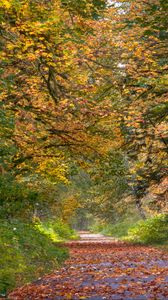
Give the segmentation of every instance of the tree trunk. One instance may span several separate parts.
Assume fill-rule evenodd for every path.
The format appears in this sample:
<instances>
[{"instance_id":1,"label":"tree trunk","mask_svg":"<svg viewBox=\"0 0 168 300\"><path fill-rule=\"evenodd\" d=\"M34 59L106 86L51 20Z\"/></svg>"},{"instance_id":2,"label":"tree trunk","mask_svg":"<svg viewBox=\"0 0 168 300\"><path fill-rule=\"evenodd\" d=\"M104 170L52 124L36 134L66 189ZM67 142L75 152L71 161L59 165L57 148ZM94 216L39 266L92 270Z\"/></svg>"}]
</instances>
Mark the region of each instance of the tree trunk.
<instances>
[{"instance_id":1,"label":"tree trunk","mask_svg":"<svg viewBox=\"0 0 168 300\"><path fill-rule=\"evenodd\" d=\"M5 174L5 171L3 167L2 166L1 164L0 166L0 174L3 175Z\"/></svg>"},{"instance_id":2,"label":"tree trunk","mask_svg":"<svg viewBox=\"0 0 168 300\"><path fill-rule=\"evenodd\" d=\"M136 206L140 215L143 220L146 220L146 215L142 207L142 203L140 198L136 198L135 200Z\"/></svg>"}]
</instances>

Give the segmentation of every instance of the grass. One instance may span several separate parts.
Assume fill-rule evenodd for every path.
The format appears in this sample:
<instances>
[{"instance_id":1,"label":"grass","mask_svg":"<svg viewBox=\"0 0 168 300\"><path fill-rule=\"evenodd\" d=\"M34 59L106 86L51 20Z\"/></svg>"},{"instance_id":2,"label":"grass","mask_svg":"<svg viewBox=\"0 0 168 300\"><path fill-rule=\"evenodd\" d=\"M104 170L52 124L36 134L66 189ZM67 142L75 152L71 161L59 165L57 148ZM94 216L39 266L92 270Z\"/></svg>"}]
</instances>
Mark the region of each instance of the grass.
<instances>
[{"instance_id":1,"label":"grass","mask_svg":"<svg viewBox=\"0 0 168 300\"><path fill-rule=\"evenodd\" d=\"M0 220L0 292L0 296L4 296L11 290L26 283L30 282L40 277L45 274L52 272L52 270L58 268L68 257L68 250L65 248L59 245L59 243L67 239L77 238L74 231L67 225L60 221L54 222L39 223L33 224L24 223L18 220L10 220L10 223L4 220Z\"/></svg>"}]
</instances>

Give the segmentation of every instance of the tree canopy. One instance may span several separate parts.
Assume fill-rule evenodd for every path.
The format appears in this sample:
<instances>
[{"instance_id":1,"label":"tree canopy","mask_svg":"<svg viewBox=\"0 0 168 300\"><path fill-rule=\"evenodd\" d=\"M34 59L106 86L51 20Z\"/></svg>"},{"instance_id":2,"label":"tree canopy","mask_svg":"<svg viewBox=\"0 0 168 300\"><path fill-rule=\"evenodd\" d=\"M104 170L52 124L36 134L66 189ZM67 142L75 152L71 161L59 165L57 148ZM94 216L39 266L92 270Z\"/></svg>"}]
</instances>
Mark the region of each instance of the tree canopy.
<instances>
[{"instance_id":1,"label":"tree canopy","mask_svg":"<svg viewBox=\"0 0 168 300\"><path fill-rule=\"evenodd\" d=\"M3 183L9 175L18 184L25 185L26 189L33 189L34 193L41 193L42 205L52 202L63 209L65 195L74 198L74 210L82 206L96 215L112 218L122 213L122 201L131 193L142 217L146 217L142 207L141 199L153 184L158 184L166 177L167 139L166 133L167 127L167 86L168 82L167 71L167 4L163 1L111 1L58 1L24 1L2 0L0 6L0 33L1 37L0 48L0 92L1 175ZM82 175L86 179L85 192L78 180ZM38 197L33 196L31 207L34 212ZM44 200L49 190L51 200Z\"/></svg>"}]
</instances>

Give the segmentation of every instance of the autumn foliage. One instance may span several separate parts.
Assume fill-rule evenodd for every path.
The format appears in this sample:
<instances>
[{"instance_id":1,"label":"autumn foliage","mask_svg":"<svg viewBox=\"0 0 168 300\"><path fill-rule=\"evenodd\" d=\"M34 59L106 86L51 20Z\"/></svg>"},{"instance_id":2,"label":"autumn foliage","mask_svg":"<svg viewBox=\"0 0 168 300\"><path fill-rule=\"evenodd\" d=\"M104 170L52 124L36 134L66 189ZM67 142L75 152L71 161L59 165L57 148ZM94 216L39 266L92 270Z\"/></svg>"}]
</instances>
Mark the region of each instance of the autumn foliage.
<instances>
[{"instance_id":1,"label":"autumn foliage","mask_svg":"<svg viewBox=\"0 0 168 300\"><path fill-rule=\"evenodd\" d=\"M104 228L119 228L117 224L129 224L162 213L167 215L167 98L168 94L167 25L167 2L162 0L142 1L68 0L27 0L1 0L0 5L0 171L0 217L3 222L16 220L32 226L37 222L40 228L56 221L64 226L72 226L78 229L93 227L98 222Z\"/></svg>"}]
</instances>

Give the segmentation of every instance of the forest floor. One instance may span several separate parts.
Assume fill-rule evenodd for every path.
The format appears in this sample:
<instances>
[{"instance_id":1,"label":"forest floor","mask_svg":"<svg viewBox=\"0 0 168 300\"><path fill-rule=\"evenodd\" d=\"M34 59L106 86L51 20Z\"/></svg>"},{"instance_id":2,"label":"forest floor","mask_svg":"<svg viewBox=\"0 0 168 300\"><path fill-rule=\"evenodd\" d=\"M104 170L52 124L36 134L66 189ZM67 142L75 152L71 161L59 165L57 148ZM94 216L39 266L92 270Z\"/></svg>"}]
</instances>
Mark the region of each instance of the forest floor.
<instances>
[{"instance_id":1,"label":"forest floor","mask_svg":"<svg viewBox=\"0 0 168 300\"><path fill-rule=\"evenodd\" d=\"M121 300L143 300L147 299L154 300L164 300L168 299L168 254L161 250L149 246L129 245L119 241L110 238L106 238L101 235L90 234L83 232L79 241L68 242L64 244L70 249L70 257L61 269L36 281L33 283L25 286L14 291L10 294L8 299L13 300L66 300L70 299L75 300L81 299L98 300L108 299Z\"/></svg>"}]
</instances>

